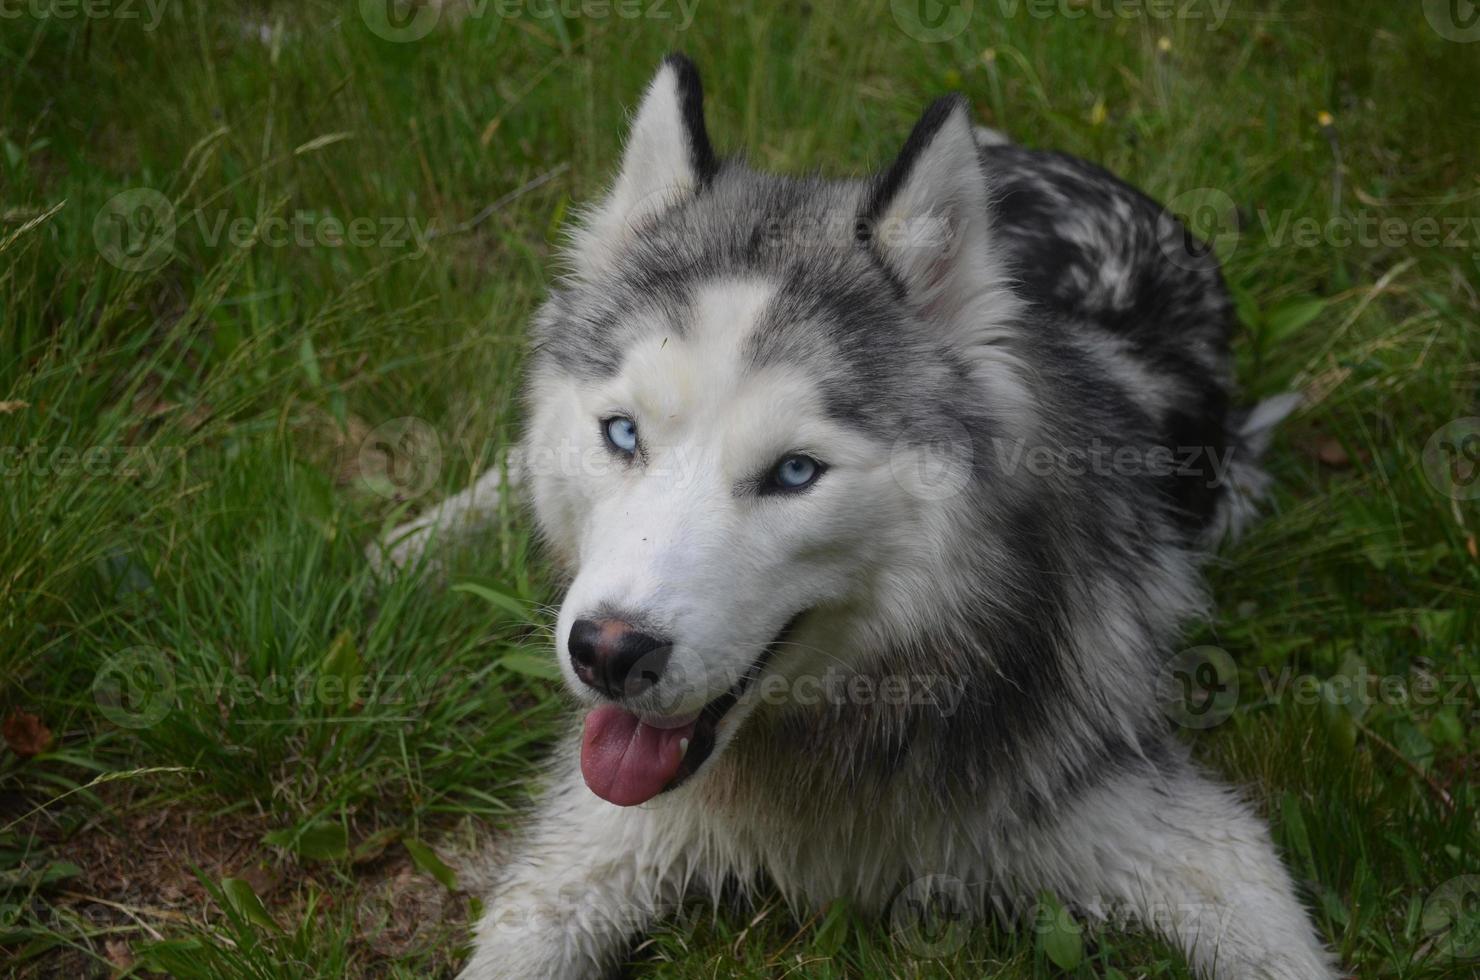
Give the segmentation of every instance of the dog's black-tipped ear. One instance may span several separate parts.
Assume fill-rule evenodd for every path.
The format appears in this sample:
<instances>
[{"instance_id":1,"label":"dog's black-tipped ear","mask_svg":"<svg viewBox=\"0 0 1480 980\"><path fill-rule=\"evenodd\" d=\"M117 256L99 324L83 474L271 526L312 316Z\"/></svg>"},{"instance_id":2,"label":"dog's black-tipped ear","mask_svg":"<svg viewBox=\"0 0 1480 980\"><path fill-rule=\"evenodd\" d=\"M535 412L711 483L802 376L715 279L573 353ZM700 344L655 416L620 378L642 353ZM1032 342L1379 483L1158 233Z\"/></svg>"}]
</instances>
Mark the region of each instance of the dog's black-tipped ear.
<instances>
[{"instance_id":1,"label":"dog's black-tipped ear","mask_svg":"<svg viewBox=\"0 0 1480 980\"><path fill-rule=\"evenodd\" d=\"M692 61L684 54L675 51L664 58L654 85L668 74L677 93L685 144L693 177L699 187L708 186L718 167L718 162L707 133L703 105L703 89L698 70ZM649 98L653 92L650 86Z\"/></svg>"},{"instance_id":2,"label":"dog's black-tipped ear","mask_svg":"<svg viewBox=\"0 0 1480 980\"><path fill-rule=\"evenodd\" d=\"M709 185L718 168L718 161L708 137L703 114L703 93L698 71L688 57L677 53L668 55L649 84L634 117L624 151L621 169L607 199L590 211L581 228L574 233L569 256L574 272L594 278L606 269L625 243L658 213Z\"/></svg>"},{"instance_id":3,"label":"dog's black-tipped ear","mask_svg":"<svg viewBox=\"0 0 1480 980\"><path fill-rule=\"evenodd\" d=\"M924 112L892 165L874 180L866 192L859 228L912 295L937 312L952 314L968 299L976 281L987 271L988 191L966 98L955 94L938 99Z\"/></svg>"}]
</instances>

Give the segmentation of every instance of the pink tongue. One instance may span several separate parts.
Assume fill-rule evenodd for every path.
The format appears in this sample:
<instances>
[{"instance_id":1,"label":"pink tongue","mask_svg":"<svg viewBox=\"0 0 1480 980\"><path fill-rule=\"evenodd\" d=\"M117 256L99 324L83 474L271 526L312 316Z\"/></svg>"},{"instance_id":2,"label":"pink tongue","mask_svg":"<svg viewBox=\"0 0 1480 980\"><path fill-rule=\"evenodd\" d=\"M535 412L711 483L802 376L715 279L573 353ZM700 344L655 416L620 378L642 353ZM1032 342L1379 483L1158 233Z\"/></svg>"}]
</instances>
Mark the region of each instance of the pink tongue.
<instances>
[{"instance_id":1,"label":"pink tongue","mask_svg":"<svg viewBox=\"0 0 1480 980\"><path fill-rule=\"evenodd\" d=\"M694 723L666 729L649 725L616 705L605 705L591 711L585 718L581 758L582 772L587 785L596 795L616 805L631 806L646 802L660 793L676 775L682 760L680 740L693 737Z\"/></svg>"}]
</instances>

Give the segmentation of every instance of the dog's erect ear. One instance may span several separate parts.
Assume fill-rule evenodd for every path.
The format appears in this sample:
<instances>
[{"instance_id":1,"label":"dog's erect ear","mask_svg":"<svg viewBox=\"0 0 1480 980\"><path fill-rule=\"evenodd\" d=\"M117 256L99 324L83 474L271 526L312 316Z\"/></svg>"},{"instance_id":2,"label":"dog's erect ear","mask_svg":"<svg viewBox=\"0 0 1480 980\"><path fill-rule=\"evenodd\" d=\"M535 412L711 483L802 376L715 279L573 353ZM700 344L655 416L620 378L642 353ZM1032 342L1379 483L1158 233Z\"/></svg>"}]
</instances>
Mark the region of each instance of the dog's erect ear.
<instances>
[{"instance_id":1,"label":"dog's erect ear","mask_svg":"<svg viewBox=\"0 0 1480 980\"><path fill-rule=\"evenodd\" d=\"M608 197L591 211L574 234L569 256L574 273L593 279L605 270L626 242L658 213L706 187L719 167L705 128L702 87L696 67L681 53L667 56L649 85L634 118L624 152L621 170Z\"/></svg>"},{"instance_id":2,"label":"dog's erect ear","mask_svg":"<svg viewBox=\"0 0 1480 980\"><path fill-rule=\"evenodd\" d=\"M956 94L935 100L920 118L894 163L873 182L866 196L859 229L903 282L908 292L931 313L952 316L992 277L984 276L983 264L987 261L988 191L965 98Z\"/></svg>"}]
</instances>

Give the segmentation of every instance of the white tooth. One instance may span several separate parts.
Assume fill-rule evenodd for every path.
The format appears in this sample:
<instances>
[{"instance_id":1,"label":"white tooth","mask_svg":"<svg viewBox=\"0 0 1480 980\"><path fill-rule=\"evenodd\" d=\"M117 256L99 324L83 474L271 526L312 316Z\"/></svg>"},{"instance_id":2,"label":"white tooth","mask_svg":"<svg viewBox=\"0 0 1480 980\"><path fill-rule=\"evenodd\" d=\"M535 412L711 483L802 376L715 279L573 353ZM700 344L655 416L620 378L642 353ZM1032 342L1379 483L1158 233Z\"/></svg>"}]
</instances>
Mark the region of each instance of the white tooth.
<instances>
[{"instance_id":1,"label":"white tooth","mask_svg":"<svg viewBox=\"0 0 1480 980\"><path fill-rule=\"evenodd\" d=\"M687 738L681 738L679 743L680 751L680 758L682 759L686 754L690 744L690 740Z\"/></svg>"}]
</instances>

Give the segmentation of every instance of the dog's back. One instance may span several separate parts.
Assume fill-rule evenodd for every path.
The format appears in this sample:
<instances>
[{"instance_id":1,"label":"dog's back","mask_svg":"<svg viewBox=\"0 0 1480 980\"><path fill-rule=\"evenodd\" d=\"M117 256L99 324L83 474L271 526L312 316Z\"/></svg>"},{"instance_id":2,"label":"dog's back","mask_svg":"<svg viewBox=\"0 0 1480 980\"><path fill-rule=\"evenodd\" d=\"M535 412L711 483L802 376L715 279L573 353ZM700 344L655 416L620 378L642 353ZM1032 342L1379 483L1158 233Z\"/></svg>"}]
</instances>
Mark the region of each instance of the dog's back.
<instances>
[{"instance_id":1,"label":"dog's back","mask_svg":"<svg viewBox=\"0 0 1480 980\"><path fill-rule=\"evenodd\" d=\"M1273 426L1297 405L1294 396L1275 397L1252 412L1236 406L1230 343L1236 322L1234 306L1212 247L1188 230L1181 217L1099 166L1069 155L1018 147L991 130L978 129L979 152L993 192L994 231L1020 295L1039 313L1046 342L1079 347L1090 354L1099 384L1064 389L1088 405L1116 402L1122 415L1141 416L1153 443L1171 450L1172 461L1156 479L1188 539L1207 545L1246 526L1268 483L1257 463Z\"/></svg>"}]
</instances>

